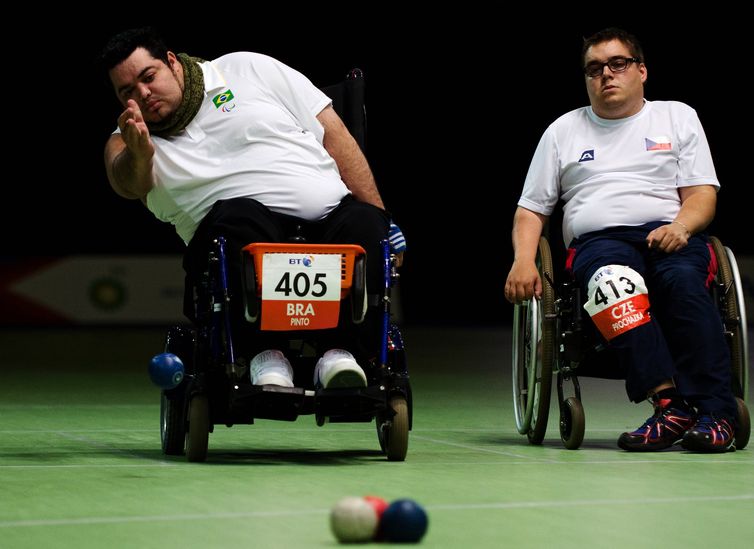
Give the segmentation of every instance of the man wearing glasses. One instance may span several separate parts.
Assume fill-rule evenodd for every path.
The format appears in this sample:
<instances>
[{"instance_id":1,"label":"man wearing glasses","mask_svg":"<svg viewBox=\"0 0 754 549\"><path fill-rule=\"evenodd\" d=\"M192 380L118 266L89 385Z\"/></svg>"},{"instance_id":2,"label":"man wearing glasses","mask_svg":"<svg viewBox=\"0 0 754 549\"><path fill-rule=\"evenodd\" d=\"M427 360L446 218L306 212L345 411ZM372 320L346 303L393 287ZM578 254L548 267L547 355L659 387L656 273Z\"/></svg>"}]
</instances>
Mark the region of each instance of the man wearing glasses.
<instances>
[{"instance_id":1,"label":"man wearing glasses","mask_svg":"<svg viewBox=\"0 0 754 549\"><path fill-rule=\"evenodd\" d=\"M542 227L560 199L564 201L563 237L569 249L567 266L587 296L584 307L605 339L615 348L621 370L626 372L626 391L634 403L650 398L656 411L638 430L621 434L617 445L627 451L653 451L666 449L677 443L692 451L721 452L734 449L735 402L730 387L730 358L720 327L717 311L706 288L711 258L704 230L714 217L718 184L706 136L694 110L681 102L646 101L643 86L648 76L642 49L634 35L610 27L585 40L581 54L590 106L564 114L546 130L534 154L515 216L512 236L515 258L505 286L506 299L515 303L541 295L543 285L534 262Z\"/></svg>"}]
</instances>

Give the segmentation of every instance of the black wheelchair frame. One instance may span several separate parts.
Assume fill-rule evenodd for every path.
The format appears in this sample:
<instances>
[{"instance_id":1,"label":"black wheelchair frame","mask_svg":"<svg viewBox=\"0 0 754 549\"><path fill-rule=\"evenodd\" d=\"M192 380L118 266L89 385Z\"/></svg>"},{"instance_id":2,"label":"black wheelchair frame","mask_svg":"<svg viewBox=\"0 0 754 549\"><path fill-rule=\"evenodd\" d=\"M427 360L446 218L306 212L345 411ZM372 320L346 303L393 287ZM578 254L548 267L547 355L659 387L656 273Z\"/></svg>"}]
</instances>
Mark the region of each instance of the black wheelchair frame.
<instances>
[{"instance_id":1,"label":"black wheelchair frame","mask_svg":"<svg viewBox=\"0 0 754 549\"><path fill-rule=\"evenodd\" d=\"M408 433L412 427L412 398L402 336L399 329L390 319L391 289L398 277L387 239L383 243L383 258L385 281L382 297L382 330L378 361L372 368L366 368L369 383L366 388L334 389L296 387L290 388L270 385L252 386L247 366L235 356L230 327L230 309L233 305L228 292L224 239L220 238L214 244L210 257L210 267L199 287L197 328L174 327L169 330L164 351L177 355L184 363L186 374L182 382L175 388L161 391L161 438L163 452L168 455L181 455L185 452L189 461L204 461L207 455L209 435L217 425L253 424L255 419L296 420L299 415L315 414L317 425L322 426L327 422L369 422L376 418L378 440L381 449L392 462L405 460L408 446ZM308 362L311 367L316 356L309 354L307 346L300 344L298 356L289 357L295 365L297 361Z\"/></svg>"},{"instance_id":2,"label":"black wheelchair frame","mask_svg":"<svg viewBox=\"0 0 754 549\"><path fill-rule=\"evenodd\" d=\"M512 360L514 412L518 431L533 444L541 444L545 436L549 413L552 378L555 373L560 414L559 427L561 440L567 449L577 449L582 444L585 432L585 418L578 375L614 379L624 379L624 373L609 368L611 350L597 334L590 319L583 319L581 289L571 281L556 283L551 251L547 239L541 236L538 248L537 264L543 287L542 297L514 306ZM746 314L741 280L733 253L715 237L709 239L718 264L718 271L711 286L713 300L718 304L723 332L731 354L731 382L738 409L735 444L737 449L746 448L750 435L750 419L746 401L748 393L748 347ZM574 396L565 397L563 384L572 381Z\"/></svg>"},{"instance_id":3,"label":"black wheelchair frame","mask_svg":"<svg viewBox=\"0 0 754 549\"><path fill-rule=\"evenodd\" d=\"M185 367L185 377L179 386L161 393L161 437L163 454L172 455L186 454L188 461L204 461L207 455L209 435L217 425L253 424L255 419L296 420L299 415L313 414L319 427L328 422L370 422L375 418L379 445L389 461L403 461L407 453L409 432L413 422L412 394L401 332L391 320L391 291L399 276L387 240L382 241L384 286L381 290L381 345L376 363L364 368L368 379L367 387L358 389L288 388L273 385L253 386L247 368L251 357L237 357L231 334L230 307L242 306L229 297L225 241L219 237L210 253L208 271L197 289L197 322L195 327L172 327L167 334L165 351L181 357ZM366 144L365 80L361 69L351 69L344 81L321 89L332 99L334 107L363 151ZM304 337L293 341L288 356L295 369L312 373L317 357ZM254 298L249 299L255 276L252 263L244 265L244 298L247 317ZM352 289L362 299L366 299L362 269L356 269Z\"/></svg>"}]
</instances>

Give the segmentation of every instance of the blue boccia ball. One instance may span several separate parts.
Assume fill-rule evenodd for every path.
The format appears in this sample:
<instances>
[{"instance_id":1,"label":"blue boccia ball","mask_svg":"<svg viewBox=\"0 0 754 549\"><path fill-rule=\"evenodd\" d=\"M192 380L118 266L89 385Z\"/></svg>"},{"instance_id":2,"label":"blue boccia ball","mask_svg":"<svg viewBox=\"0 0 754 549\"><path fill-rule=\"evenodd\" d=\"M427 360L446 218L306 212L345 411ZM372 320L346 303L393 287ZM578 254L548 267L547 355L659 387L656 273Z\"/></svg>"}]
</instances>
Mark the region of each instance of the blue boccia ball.
<instances>
[{"instance_id":1,"label":"blue boccia ball","mask_svg":"<svg viewBox=\"0 0 754 549\"><path fill-rule=\"evenodd\" d=\"M152 358L149 365L149 375L152 382L163 390L167 390L172 389L179 385L183 379L185 370L182 362L179 357L171 353L161 353Z\"/></svg>"},{"instance_id":2,"label":"blue boccia ball","mask_svg":"<svg viewBox=\"0 0 754 549\"><path fill-rule=\"evenodd\" d=\"M383 513L380 525L380 533L387 542L410 543L419 542L426 532L428 525L428 518L426 512L418 503L411 499L399 499L391 503Z\"/></svg>"}]
</instances>

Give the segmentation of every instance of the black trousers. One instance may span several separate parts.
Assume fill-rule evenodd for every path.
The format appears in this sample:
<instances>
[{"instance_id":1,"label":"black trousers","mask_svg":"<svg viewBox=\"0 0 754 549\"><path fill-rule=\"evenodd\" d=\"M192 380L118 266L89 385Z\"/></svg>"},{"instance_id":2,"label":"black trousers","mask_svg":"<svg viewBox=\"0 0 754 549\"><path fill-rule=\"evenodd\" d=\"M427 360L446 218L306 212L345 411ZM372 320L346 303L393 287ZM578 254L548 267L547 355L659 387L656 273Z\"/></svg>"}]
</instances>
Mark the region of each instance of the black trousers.
<instances>
[{"instance_id":1,"label":"black trousers","mask_svg":"<svg viewBox=\"0 0 754 549\"><path fill-rule=\"evenodd\" d=\"M232 332L236 354L250 357L267 348L284 348L285 333L273 332L262 332L245 321L243 314L242 288L241 249L248 244L258 242L289 242L292 237L299 235L311 243L361 245L367 253L366 270L367 290L370 294L380 292L384 284L381 241L386 238L389 225L389 213L374 206L358 201L349 194L325 219L311 222L289 215L273 212L255 199L241 198L218 201L202 221L189 244L184 256L183 265L186 275L186 299L183 307L190 320L195 321L194 289L202 274L207 271L209 253L213 240L221 236L225 238L228 282L231 299ZM365 321L355 326L350 320L350 315L342 315L339 329L318 331L316 335L321 347L346 349L352 352L361 363L377 355L379 348L381 329L378 307L370 306Z\"/></svg>"}]
</instances>

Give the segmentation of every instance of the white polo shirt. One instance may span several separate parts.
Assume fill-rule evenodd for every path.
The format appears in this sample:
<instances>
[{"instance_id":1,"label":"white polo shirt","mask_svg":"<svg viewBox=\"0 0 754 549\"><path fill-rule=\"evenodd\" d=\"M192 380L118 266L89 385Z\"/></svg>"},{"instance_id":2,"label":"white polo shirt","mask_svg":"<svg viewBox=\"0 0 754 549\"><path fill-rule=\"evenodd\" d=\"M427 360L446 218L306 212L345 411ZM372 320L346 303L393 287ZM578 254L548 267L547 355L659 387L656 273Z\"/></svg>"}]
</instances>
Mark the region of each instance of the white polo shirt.
<instances>
[{"instance_id":1,"label":"white polo shirt","mask_svg":"<svg viewBox=\"0 0 754 549\"><path fill-rule=\"evenodd\" d=\"M200 222L217 200L245 197L257 200L275 212L297 216L307 220L318 220L329 214L349 192L342 180L335 162L323 147L324 130L316 117L331 101L300 73L268 56L247 52L237 52L201 64L205 83L205 98L196 116L180 134L167 138L151 136L156 150L154 158L154 187L147 195L147 206L159 220L172 223L181 238L188 244Z\"/></svg>"},{"instance_id":2,"label":"white polo shirt","mask_svg":"<svg viewBox=\"0 0 754 549\"><path fill-rule=\"evenodd\" d=\"M654 221L671 221L677 216L680 206L679 187L705 185L719 186L706 137L695 111L681 102L647 102L638 113L628 118L611 120L598 117L589 106L565 114L548 127L541 139L532 160L518 206L549 216L561 197L564 201L563 235L567 246L573 238L588 232L616 226L635 226Z\"/></svg>"}]
</instances>

